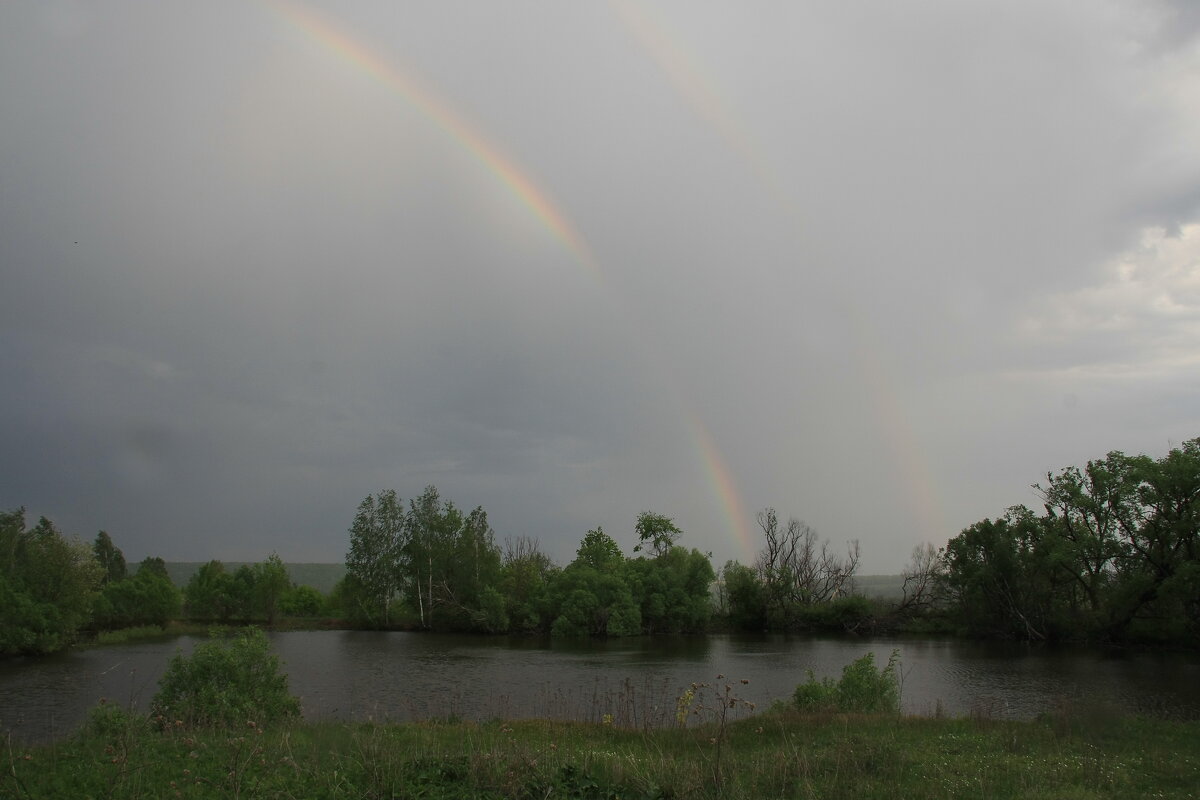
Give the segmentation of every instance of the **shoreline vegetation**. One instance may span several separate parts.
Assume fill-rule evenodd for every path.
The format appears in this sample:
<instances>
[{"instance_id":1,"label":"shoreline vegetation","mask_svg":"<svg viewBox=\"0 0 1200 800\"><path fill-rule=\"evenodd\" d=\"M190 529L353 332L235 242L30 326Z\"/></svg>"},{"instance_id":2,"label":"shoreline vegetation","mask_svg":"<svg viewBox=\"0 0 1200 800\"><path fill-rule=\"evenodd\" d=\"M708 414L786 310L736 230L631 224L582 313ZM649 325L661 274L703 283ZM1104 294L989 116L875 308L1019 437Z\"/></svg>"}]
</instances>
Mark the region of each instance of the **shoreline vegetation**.
<instances>
[{"instance_id":1,"label":"shoreline vegetation","mask_svg":"<svg viewBox=\"0 0 1200 800\"><path fill-rule=\"evenodd\" d=\"M311 564L286 565L275 552L259 563L224 564L216 559L198 566L181 589L164 559L148 557L132 571L112 538L102 529L91 546L64 534L46 517L27 527L24 508L0 513L0 656L50 654L90 639L108 643L158 636L153 629L188 631L190 624L260 624L270 628L347 628L542 635L571 638L739 632L887 634L932 633L980 638L1190 649L1200 648L1200 438L1185 442L1159 459L1113 452L1080 468L1068 467L1033 485L1044 503L1042 514L1020 505L965 528L940 548L928 543L915 547L892 598L867 597L867 582L859 583L860 544L854 539L839 549L798 518L782 519L772 507L755 515L763 546L752 565L730 560L716 570L710 554L685 546L683 532L669 516L647 510L636 516L630 553L600 527L586 531L570 564L556 565L529 536L508 537L500 546L481 506L466 512L431 486L406 503L391 489L363 498L350 525L343 575L325 592L309 584L322 576Z\"/></svg>"},{"instance_id":2,"label":"shoreline vegetation","mask_svg":"<svg viewBox=\"0 0 1200 800\"><path fill-rule=\"evenodd\" d=\"M394 724L371 722L303 722L262 631L249 630L198 645L192 656L174 658L147 715L102 702L77 734L60 742L27 748L8 743L0 794L17 798L66 797L177 798L238 797L283 798L717 798L933 798L1194 797L1200 782L1200 723L1123 716L1101 707L1065 704L1029 722L1000 721L981 713L956 719L901 716L895 655L880 669L869 654L845 667L840 680L807 678L790 697L758 710L737 696L745 682L724 677L686 689L669 709L643 709L593 722L535 720L470 722L450 719Z\"/></svg>"}]
</instances>

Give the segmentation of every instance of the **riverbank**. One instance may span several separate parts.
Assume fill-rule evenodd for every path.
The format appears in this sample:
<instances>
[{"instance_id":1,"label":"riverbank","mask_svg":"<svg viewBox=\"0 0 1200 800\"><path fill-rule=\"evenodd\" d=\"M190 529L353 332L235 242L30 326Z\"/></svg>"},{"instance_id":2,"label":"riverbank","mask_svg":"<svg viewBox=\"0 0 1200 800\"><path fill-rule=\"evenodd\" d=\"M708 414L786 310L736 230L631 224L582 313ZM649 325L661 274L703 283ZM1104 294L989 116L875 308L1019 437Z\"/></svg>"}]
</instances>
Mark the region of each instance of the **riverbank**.
<instances>
[{"instance_id":1,"label":"riverbank","mask_svg":"<svg viewBox=\"0 0 1200 800\"><path fill-rule=\"evenodd\" d=\"M0 795L18 797L208 798L212 796L498 798L539 797L667 797L978 798L1144 797L1195 798L1200 784L1200 722L1176 722L1114 715L1099 709L1063 708L1031 722L829 714L767 713L731 723L652 731L621 730L611 725L541 721L381 724L303 723L263 731L251 721L236 731L157 731L146 721L109 707L93 715L81 733L69 740L27 750L11 749L0 783Z\"/></svg>"}]
</instances>

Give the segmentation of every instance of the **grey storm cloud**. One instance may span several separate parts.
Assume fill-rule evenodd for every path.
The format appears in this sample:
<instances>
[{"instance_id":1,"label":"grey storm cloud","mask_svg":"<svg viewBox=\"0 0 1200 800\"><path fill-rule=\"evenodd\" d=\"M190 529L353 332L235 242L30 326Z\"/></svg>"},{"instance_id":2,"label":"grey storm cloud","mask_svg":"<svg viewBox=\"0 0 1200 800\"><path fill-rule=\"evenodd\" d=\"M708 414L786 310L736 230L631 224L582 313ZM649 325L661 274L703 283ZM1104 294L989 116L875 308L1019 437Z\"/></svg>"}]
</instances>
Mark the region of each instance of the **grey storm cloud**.
<instances>
[{"instance_id":1,"label":"grey storm cloud","mask_svg":"<svg viewBox=\"0 0 1200 800\"><path fill-rule=\"evenodd\" d=\"M628 547L637 513L648 508L676 517L691 545L725 558L753 559L753 511L768 505L803 518L836 544L861 539L865 572L897 572L917 542L941 543L975 520L1038 499L1028 486L1047 472L1119 449L1156 454L1196 434L1200 339L1199 18L1190 3L1044 2L744 6L627 2L576 5L445 3L80 3L52 0L0 8L0 476L0 508L22 505L86 539L105 528L130 557L340 560L356 502L385 487L411 498L431 483L461 506L484 506L499 536L534 535L560 561L598 524Z\"/></svg>"}]
</instances>

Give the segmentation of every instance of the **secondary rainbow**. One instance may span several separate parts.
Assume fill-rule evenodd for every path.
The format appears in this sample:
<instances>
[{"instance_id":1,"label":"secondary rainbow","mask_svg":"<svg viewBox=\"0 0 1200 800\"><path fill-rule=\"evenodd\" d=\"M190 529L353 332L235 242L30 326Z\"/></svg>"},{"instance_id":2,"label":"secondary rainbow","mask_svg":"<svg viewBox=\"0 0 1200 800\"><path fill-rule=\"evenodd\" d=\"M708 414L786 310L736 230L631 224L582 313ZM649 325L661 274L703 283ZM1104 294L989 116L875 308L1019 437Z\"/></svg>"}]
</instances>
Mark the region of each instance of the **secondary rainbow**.
<instances>
[{"instance_id":1,"label":"secondary rainbow","mask_svg":"<svg viewBox=\"0 0 1200 800\"><path fill-rule=\"evenodd\" d=\"M349 35L324 16L310 9L286 0L264 0L267 6L314 42L398 93L414 108L420 111L474 157L521 201L579 260L596 278L600 277L592 255L582 238L541 187L490 142L416 79Z\"/></svg>"},{"instance_id":2,"label":"secondary rainbow","mask_svg":"<svg viewBox=\"0 0 1200 800\"><path fill-rule=\"evenodd\" d=\"M494 145L415 78L352 37L329 19L311 9L286 0L264 0L265 4L290 25L305 34L310 40L394 91L471 154L509 190L576 258L602 287L604 283L595 258L579 233L542 188ZM743 558L753 554L747 515L734 478L707 429L693 412L685 410L683 414L689 432L730 530L736 536Z\"/></svg>"}]
</instances>

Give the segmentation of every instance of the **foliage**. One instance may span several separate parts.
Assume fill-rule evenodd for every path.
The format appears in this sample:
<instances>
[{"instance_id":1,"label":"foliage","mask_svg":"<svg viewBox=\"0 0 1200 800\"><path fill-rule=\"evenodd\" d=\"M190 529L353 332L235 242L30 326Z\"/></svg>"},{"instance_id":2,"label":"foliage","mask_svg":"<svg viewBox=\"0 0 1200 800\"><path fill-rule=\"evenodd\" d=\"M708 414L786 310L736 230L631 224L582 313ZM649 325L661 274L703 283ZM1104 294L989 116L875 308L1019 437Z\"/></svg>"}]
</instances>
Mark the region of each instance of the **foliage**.
<instances>
[{"instance_id":1,"label":"foliage","mask_svg":"<svg viewBox=\"0 0 1200 800\"><path fill-rule=\"evenodd\" d=\"M709 557L694 549L689 550L679 546L671 546L653 558L631 559L626 567L627 579L633 593L640 601L640 614L643 628L648 633L703 633L706 629L713 609L709 589L715 578Z\"/></svg>"},{"instance_id":2,"label":"foliage","mask_svg":"<svg viewBox=\"0 0 1200 800\"><path fill-rule=\"evenodd\" d=\"M134 576L107 583L103 588L94 608L93 621L98 630L105 630L148 625L162 626L179 615L182 603L180 592L163 573L154 568L143 565Z\"/></svg>"},{"instance_id":3,"label":"foliage","mask_svg":"<svg viewBox=\"0 0 1200 800\"><path fill-rule=\"evenodd\" d=\"M774 509L766 508L756 516L765 544L752 567L730 560L722 570L721 597L729 625L737 630L756 631L770 630L789 631L824 629L843 631L856 631L872 616L868 601L854 592L854 579L860 555L858 541L851 541L844 557L836 555L811 527L794 517L782 526Z\"/></svg>"},{"instance_id":4,"label":"foliage","mask_svg":"<svg viewBox=\"0 0 1200 800\"><path fill-rule=\"evenodd\" d=\"M76 539L68 539L46 518L42 517L32 529L25 529L24 508L9 512L0 512L0 654L49 653L64 649L73 642L78 632L89 620L102 573L90 547Z\"/></svg>"},{"instance_id":5,"label":"foliage","mask_svg":"<svg viewBox=\"0 0 1200 800\"><path fill-rule=\"evenodd\" d=\"M93 554L102 571L102 583L106 584L114 581L118 581L126 577L127 567L122 551L114 545L111 538L107 532L101 530L98 535L93 545Z\"/></svg>"},{"instance_id":6,"label":"foliage","mask_svg":"<svg viewBox=\"0 0 1200 800\"><path fill-rule=\"evenodd\" d=\"M161 727L239 727L267 724L299 715L299 700L288 693L286 675L278 673L278 657L272 654L266 635L260 630L252 628L241 631L228 640L207 642L197 645L190 658L177 653L168 665L152 703L152 715Z\"/></svg>"},{"instance_id":7,"label":"foliage","mask_svg":"<svg viewBox=\"0 0 1200 800\"><path fill-rule=\"evenodd\" d=\"M275 625L279 613L280 599L293 587L286 568L277 554L272 552L266 560L253 568L254 579L251 594L253 598L255 610L264 616L269 627Z\"/></svg>"},{"instance_id":8,"label":"foliage","mask_svg":"<svg viewBox=\"0 0 1200 800\"><path fill-rule=\"evenodd\" d=\"M873 653L868 653L845 667L840 679L835 683L830 677L818 680L809 669L807 682L798 685L793 696L793 705L801 711L835 711L861 713L899 713L900 697L898 672L899 654L897 649L891 655L886 666L880 671L875 666Z\"/></svg>"},{"instance_id":9,"label":"foliage","mask_svg":"<svg viewBox=\"0 0 1200 800\"><path fill-rule=\"evenodd\" d=\"M1200 486L1200 439L1192 439L1158 460L1111 451L1104 459L1089 462L1084 468L1068 467L1034 487L1042 496L1045 511L1040 517L1025 507L1015 507L999 519L977 522L949 541L945 551L944 584L953 613L967 632L1032 639L1079 638L1165 641L1194 644L1200 637Z\"/></svg>"},{"instance_id":10,"label":"foliage","mask_svg":"<svg viewBox=\"0 0 1200 800\"><path fill-rule=\"evenodd\" d=\"M316 589L310 586L302 586L293 585L282 594L279 600L279 611L286 616L299 617L313 617L322 614L326 607L326 598Z\"/></svg>"},{"instance_id":11,"label":"foliage","mask_svg":"<svg viewBox=\"0 0 1200 800\"><path fill-rule=\"evenodd\" d=\"M363 500L351 528L351 546L346 558L349 578L341 587L341 598L351 617L372 627L390 627L396 620L394 612L414 615L419 626L426 629L494 631L508 611L501 614L493 594L500 580L501 560L486 513L481 507L465 514L451 502L442 500L436 488L430 485L420 496L410 501L408 512L392 490ZM407 609L394 609L398 598L407 605Z\"/></svg>"},{"instance_id":12,"label":"foliage","mask_svg":"<svg viewBox=\"0 0 1200 800\"><path fill-rule=\"evenodd\" d=\"M350 529L350 546L346 556L348 574L352 576L356 594L353 602L355 615L373 625L388 626L390 606L401 585L405 522L403 503L393 490L366 497L360 504Z\"/></svg>"},{"instance_id":13,"label":"foliage","mask_svg":"<svg viewBox=\"0 0 1200 800\"><path fill-rule=\"evenodd\" d=\"M231 621L241 605L238 598L238 588L232 576L227 572L223 563L217 560L212 560L200 568L188 582L183 592L185 609L189 618L197 620L218 621L224 623Z\"/></svg>"},{"instance_id":14,"label":"foliage","mask_svg":"<svg viewBox=\"0 0 1200 800\"><path fill-rule=\"evenodd\" d=\"M600 571L612 571L618 569L624 561L624 557L615 541L603 531L601 526L593 530L589 530L580 543L574 563Z\"/></svg>"},{"instance_id":15,"label":"foliage","mask_svg":"<svg viewBox=\"0 0 1200 800\"><path fill-rule=\"evenodd\" d=\"M505 612L514 631L531 632L541 628L541 609L547 605L547 588L558 571L548 556L541 551L537 540L522 536L506 539L500 578L500 592L506 601Z\"/></svg>"},{"instance_id":16,"label":"foliage","mask_svg":"<svg viewBox=\"0 0 1200 800\"><path fill-rule=\"evenodd\" d=\"M665 554L672 548L682 533L670 517L650 511L640 513L635 526L635 531L638 535L639 543L633 548L635 552L640 552L644 548L649 548L651 554L657 557Z\"/></svg>"}]
</instances>

